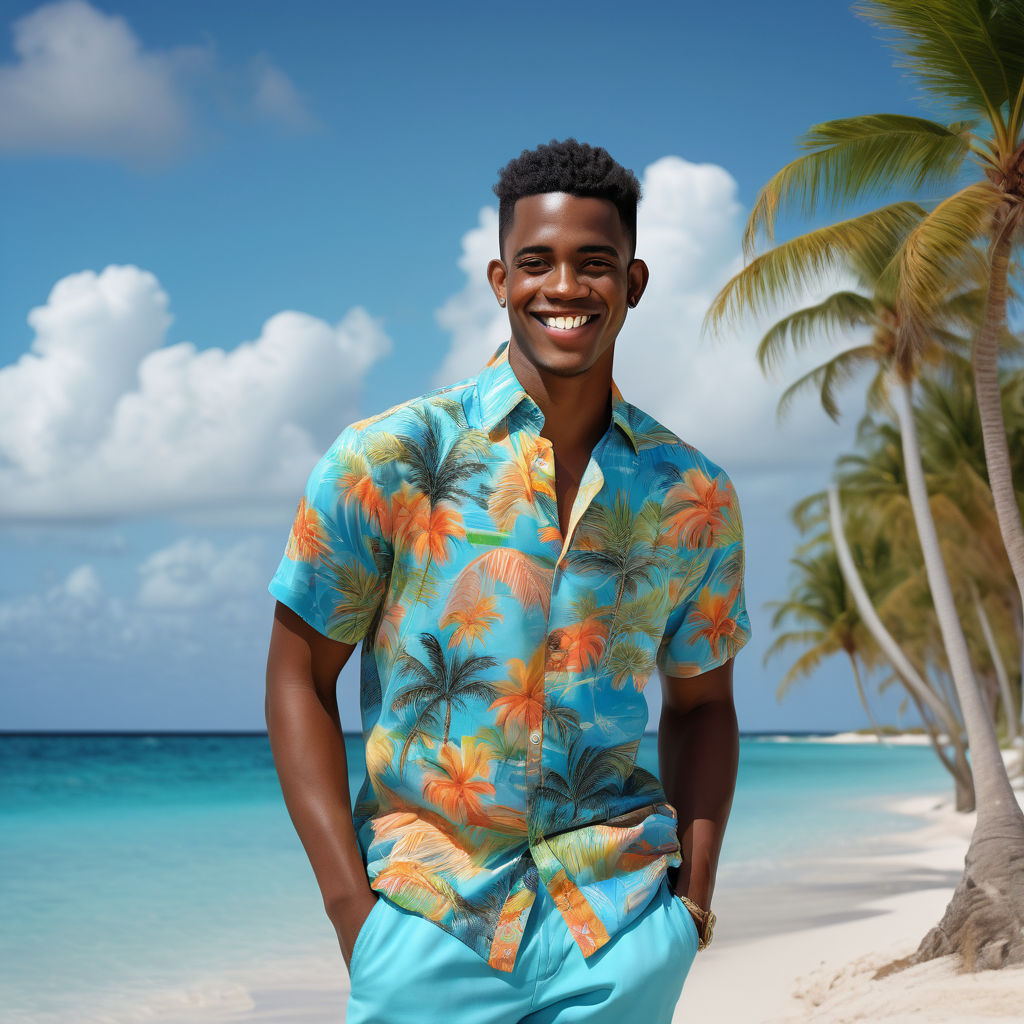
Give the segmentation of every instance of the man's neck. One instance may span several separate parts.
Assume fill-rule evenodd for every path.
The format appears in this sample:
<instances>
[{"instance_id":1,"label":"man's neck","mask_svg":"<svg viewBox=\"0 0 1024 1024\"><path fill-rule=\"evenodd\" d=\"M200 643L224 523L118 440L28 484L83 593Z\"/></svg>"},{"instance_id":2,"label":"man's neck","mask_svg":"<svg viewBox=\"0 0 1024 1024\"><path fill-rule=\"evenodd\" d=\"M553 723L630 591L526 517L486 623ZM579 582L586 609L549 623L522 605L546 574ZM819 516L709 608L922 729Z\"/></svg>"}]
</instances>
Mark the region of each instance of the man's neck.
<instances>
[{"instance_id":1,"label":"man's neck","mask_svg":"<svg viewBox=\"0 0 1024 1024\"><path fill-rule=\"evenodd\" d=\"M588 456L607 429L611 415L611 396L613 348L608 350L587 372L568 377L552 374L539 368L520 351L513 340L509 345L508 356L510 366L525 390L541 410L545 420L541 434L550 440L555 451L569 453L585 452Z\"/></svg>"}]
</instances>

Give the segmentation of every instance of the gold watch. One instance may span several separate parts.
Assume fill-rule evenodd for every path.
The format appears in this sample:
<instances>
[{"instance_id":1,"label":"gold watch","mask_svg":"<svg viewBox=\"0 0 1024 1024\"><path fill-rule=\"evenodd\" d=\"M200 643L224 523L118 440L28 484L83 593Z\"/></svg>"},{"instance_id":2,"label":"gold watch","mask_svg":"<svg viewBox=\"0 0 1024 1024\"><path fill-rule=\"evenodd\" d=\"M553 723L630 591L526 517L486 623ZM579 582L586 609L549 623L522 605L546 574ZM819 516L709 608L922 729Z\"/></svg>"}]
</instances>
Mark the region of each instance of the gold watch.
<instances>
[{"instance_id":1,"label":"gold watch","mask_svg":"<svg viewBox=\"0 0 1024 1024\"><path fill-rule=\"evenodd\" d=\"M713 911L703 909L691 899L678 893L675 893L695 919L699 938L698 951L705 949L712 940L716 917Z\"/></svg>"}]
</instances>

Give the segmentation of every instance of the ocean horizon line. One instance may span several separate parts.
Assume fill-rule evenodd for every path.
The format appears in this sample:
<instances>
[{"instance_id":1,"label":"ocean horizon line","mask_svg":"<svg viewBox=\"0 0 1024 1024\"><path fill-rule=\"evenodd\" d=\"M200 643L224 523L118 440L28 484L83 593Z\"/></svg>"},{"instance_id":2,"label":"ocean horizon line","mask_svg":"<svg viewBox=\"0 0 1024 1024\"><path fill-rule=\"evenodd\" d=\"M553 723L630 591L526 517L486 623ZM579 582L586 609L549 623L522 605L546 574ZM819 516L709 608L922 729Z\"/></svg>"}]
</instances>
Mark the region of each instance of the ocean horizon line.
<instances>
[{"instance_id":1,"label":"ocean horizon line","mask_svg":"<svg viewBox=\"0 0 1024 1024\"><path fill-rule=\"evenodd\" d=\"M151 729L0 729L0 738L11 737L213 737L223 738L267 736L267 730L175 729L171 730ZM864 732L859 729L780 729L739 731L740 738L796 737L833 736L851 732ZM342 730L345 737L357 737L361 735L360 730ZM657 730L646 730L643 736L658 736ZM898 733L913 733L921 730L911 728Z\"/></svg>"}]
</instances>

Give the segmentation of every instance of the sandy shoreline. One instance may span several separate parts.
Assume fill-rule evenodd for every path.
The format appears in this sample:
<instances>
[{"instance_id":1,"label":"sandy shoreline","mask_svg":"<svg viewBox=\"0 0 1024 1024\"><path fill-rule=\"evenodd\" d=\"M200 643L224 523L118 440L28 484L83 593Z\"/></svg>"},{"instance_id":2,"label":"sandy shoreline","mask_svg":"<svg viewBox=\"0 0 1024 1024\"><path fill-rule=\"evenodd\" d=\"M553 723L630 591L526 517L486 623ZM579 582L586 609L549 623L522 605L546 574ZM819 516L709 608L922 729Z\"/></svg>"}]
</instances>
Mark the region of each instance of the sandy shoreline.
<instances>
[{"instance_id":1,"label":"sandy shoreline","mask_svg":"<svg viewBox=\"0 0 1024 1024\"><path fill-rule=\"evenodd\" d=\"M871 976L880 965L912 953L929 928L939 920L960 876L975 816L955 814L948 793L896 801L888 808L918 818L921 827L864 839L844 853L802 862L788 861L746 880L722 871L714 902L719 921L713 946L698 955L677 1008L674 1022L715 1021L725 1024L793 1024L804 1021L838 1024L861 1021L1009 1024L1020 1021L1024 997L1024 968L959 976L952 961L934 961L875 982ZM143 1001L131 999L132 1013L88 1016L88 1020L147 1021L156 1024L341 1024L349 983L340 954L327 942L322 949L264 965L250 964L244 973L198 979L186 989L147 992Z\"/></svg>"},{"instance_id":2,"label":"sandy shoreline","mask_svg":"<svg viewBox=\"0 0 1024 1024\"><path fill-rule=\"evenodd\" d=\"M712 946L697 956L673 1021L715 1020L730 1024L792 1024L809 1021L832 1024L873 1021L949 1024L1019 1024L1024 1006L1024 968L959 975L954 958L946 958L901 971L875 982L872 976L879 967L914 952L924 935L941 917L960 875L976 816L955 813L949 795L898 800L890 809L920 817L922 828L878 839L877 851L862 850L846 862L836 857L808 867L808 876L801 881L786 880L775 890L786 906L771 900L779 924L774 933L761 932L743 890L723 891L714 903L722 922ZM728 914L745 921L744 928L729 928ZM798 923L818 916L819 922L809 926ZM1018 799L1024 807L1024 790L1018 788Z\"/></svg>"}]
</instances>

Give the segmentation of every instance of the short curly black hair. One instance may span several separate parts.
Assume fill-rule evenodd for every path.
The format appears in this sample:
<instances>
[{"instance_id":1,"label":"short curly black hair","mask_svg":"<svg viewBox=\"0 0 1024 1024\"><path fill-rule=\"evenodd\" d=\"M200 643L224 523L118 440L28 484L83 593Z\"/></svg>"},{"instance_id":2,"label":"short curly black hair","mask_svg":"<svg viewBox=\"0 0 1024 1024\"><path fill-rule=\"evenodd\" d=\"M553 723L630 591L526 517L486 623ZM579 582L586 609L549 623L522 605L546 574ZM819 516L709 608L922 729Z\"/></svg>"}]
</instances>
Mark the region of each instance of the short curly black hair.
<instances>
[{"instance_id":1,"label":"short curly black hair","mask_svg":"<svg viewBox=\"0 0 1024 1024\"><path fill-rule=\"evenodd\" d=\"M554 139L548 144L524 151L499 171L499 179L492 189L499 198L499 245L501 252L512 223L515 203L519 198L549 192L563 192L576 196L609 199L616 206L622 223L631 241L631 258L635 253L637 230L637 208L641 195L640 183L633 172L616 162L603 147L595 147L570 138L560 142Z\"/></svg>"}]
</instances>

